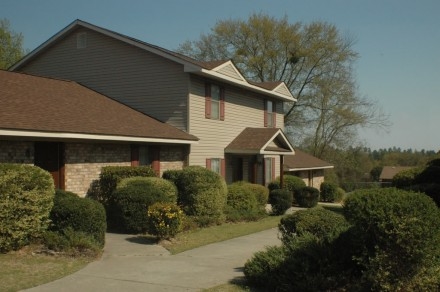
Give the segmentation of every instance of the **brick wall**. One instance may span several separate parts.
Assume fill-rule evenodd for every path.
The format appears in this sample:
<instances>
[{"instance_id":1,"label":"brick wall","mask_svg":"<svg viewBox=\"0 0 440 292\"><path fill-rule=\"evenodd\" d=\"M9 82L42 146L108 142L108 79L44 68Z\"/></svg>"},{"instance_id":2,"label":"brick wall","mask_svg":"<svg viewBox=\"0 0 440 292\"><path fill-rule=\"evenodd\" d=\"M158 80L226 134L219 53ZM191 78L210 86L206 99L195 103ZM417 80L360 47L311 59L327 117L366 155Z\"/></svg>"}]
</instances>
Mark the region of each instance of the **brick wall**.
<instances>
[{"instance_id":1,"label":"brick wall","mask_svg":"<svg viewBox=\"0 0 440 292\"><path fill-rule=\"evenodd\" d=\"M66 143L65 146L65 187L67 191L73 192L81 196L85 196L93 181L98 179L103 166L131 166L130 145L124 144L107 144Z\"/></svg>"},{"instance_id":2,"label":"brick wall","mask_svg":"<svg viewBox=\"0 0 440 292\"><path fill-rule=\"evenodd\" d=\"M163 172L167 170L179 170L186 166L187 166L187 158L189 150L187 146L162 145L160 151L160 176L162 176Z\"/></svg>"},{"instance_id":3,"label":"brick wall","mask_svg":"<svg viewBox=\"0 0 440 292\"><path fill-rule=\"evenodd\" d=\"M8 141L0 140L0 163L11 163L30 164L34 164L34 149L33 142L25 141Z\"/></svg>"}]
</instances>

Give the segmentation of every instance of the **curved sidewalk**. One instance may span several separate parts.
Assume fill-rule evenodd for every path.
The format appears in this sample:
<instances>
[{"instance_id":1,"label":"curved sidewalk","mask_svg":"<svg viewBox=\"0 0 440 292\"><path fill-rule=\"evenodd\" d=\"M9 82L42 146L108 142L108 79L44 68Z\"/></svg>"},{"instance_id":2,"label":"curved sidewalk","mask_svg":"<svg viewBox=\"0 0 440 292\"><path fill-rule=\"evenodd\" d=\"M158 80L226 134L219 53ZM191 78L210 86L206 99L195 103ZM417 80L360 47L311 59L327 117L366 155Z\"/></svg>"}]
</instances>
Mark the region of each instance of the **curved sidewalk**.
<instances>
[{"instance_id":1,"label":"curved sidewalk","mask_svg":"<svg viewBox=\"0 0 440 292\"><path fill-rule=\"evenodd\" d=\"M26 290L27 291L73 291L77 292L100 291L198 291L228 282L243 276L242 269L245 263L257 251L263 250L265 246L280 244L277 234L277 227L268 230L245 236L205 246L174 255L170 255L168 251L160 246L147 243L140 237L130 235L112 234L106 234L106 243L102 258L88 265L83 269L73 274L53 282Z\"/></svg>"}]
</instances>

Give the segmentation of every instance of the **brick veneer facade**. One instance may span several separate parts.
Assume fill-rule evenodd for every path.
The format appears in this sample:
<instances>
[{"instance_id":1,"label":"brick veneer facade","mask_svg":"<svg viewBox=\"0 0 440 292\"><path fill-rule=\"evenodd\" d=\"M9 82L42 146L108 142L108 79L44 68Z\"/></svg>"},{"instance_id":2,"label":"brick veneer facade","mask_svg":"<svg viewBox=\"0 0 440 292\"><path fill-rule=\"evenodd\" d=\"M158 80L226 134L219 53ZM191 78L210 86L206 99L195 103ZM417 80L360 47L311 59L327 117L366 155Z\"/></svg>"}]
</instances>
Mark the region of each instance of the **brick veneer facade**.
<instances>
[{"instance_id":1,"label":"brick veneer facade","mask_svg":"<svg viewBox=\"0 0 440 292\"><path fill-rule=\"evenodd\" d=\"M65 167L65 189L81 196L85 196L92 183L99 178L102 166L131 166L131 149L129 144L95 143L65 143L65 151L64 155ZM34 142L30 141L0 141L0 163L15 163L34 164ZM165 170L172 169L181 169L186 166L189 149L189 147L184 145L162 145L160 148L160 176Z\"/></svg>"}]
</instances>

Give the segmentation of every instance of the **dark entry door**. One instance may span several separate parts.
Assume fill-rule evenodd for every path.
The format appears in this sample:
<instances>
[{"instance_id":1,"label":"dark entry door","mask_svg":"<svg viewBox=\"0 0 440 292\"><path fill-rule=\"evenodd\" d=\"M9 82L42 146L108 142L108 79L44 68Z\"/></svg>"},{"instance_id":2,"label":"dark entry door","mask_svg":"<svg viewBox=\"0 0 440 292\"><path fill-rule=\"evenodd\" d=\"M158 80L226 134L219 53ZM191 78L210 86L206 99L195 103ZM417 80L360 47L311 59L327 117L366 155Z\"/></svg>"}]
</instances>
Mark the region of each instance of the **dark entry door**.
<instances>
[{"instance_id":1,"label":"dark entry door","mask_svg":"<svg viewBox=\"0 0 440 292\"><path fill-rule=\"evenodd\" d=\"M243 158L239 157L234 157L232 161L232 170L233 168L232 178L233 182L238 181L242 181L243 179Z\"/></svg>"},{"instance_id":2,"label":"dark entry door","mask_svg":"<svg viewBox=\"0 0 440 292\"><path fill-rule=\"evenodd\" d=\"M34 155L34 164L39 167L51 173L54 180L55 188L58 189L65 189L64 180L64 159L63 161L64 153L64 144L56 142L35 142Z\"/></svg>"}]
</instances>

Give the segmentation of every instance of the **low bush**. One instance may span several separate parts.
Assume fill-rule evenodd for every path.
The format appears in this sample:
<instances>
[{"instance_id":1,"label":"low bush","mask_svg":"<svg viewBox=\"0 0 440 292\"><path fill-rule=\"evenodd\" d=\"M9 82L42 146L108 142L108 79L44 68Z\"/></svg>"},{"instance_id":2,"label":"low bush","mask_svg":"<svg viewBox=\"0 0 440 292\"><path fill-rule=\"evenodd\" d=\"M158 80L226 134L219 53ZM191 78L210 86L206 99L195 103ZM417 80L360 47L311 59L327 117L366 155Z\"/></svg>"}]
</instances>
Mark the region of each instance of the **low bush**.
<instances>
[{"instance_id":1,"label":"low bush","mask_svg":"<svg viewBox=\"0 0 440 292\"><path fill-rule=\"evenodd\" d=\"M51 250L65 253L72 256L86 256L84 255L93 256L97 256L102 249L102 245L94 239L94 237L89 234L85 232L72 230L71 226L61 231L47 231L43 236L43 242L45 246Z\"/></svg>"},{"instance_id":2,"label":"low bush","mask_svg":"<svg viewBox=\"0 0 440 292\"><path fill-rule=\"evenodd\" d=\"M281 215L285 213L292 205L293 199L293 195L291 191L284 189L275 189L270 192L269 197L269 203L271 204L272 208L272 213L275 215Z\"/></svg>"},{"instance_id":3,"label":"low bush","mask_svg":"<svg viewBox=\"0 0 440 292\"><path fill-rule=\"evenodd\" d=\"M49 224L49 213L52 208L55 190L53 180L49 173L35 166L12 164L0 164L0 252L5 252L18 249L28 244L33 240L41 236L47 228Z\"/></svg>"},{"instance_id":4,"label":"low bush","mask_svg":"<svg viewBox=\"0 0 440 292\"><path fill-rule=\"evenodd\" d=\"M320 201L325 202L334 202L336 201L337 193L338 186L332 183L324 182L320 184Z\"/></svg>"},{"instance_id":5,"label":"low bush","mask_svg":"<svg viewBox=\"0 0 440 292\"><path fill-rule=\"evenodd\" d=\"M286 244L294 237L302 236L306 233L312 234L318 238L334 238L344 231L348 229L349 225L343 216L332 211L319 207L298 211L281 218L278 228L281 234L281 241Z\"/></svg>"},{"instance_id":6,"label":"low bush","mask_svg":"<svg viewBox=\"0 0 440 292\"><path fill-rule=\"evenodd\" d=\"M134 233L143 233L148 231L148 224L147 211L148 207L158 202L163 202L176 203L177 196L175 188L168 181L157 178L146 177L142 178L128 178L121 181L120 186L111 195L108 202L107 215L108 213L108 224L110 229L121 232Z\"/></svg>"},{"instance_id":7,"label":"low bush","mask_svg":"<svg viewBox=\"0 0 440 292\"><path fill-rule=\"evenodd\" d=\"M296 202L300 207L309 208L315 207L318 203L319 199L319 190L315 188L311 187L304 187L299 190L299 191L295 192L295 200Z\"/></svg>"},{"instance_id":8,"label":"low bush","mask_svg":"<svg viewBox=\"0 0 440 292\"><path fill-rule=\"evenodd\" d=\"M412 169L407 169L399 172L393 177L392 184L394 187L401 188L407 188L415 184L415 179L418 174L423 170L419 168L410 168Z\"/></svg>"},{"instance_id":9,"label":"low bush","mask_svg":"<svg viewBox=\"0 0 440 292\"><path fill-rule=\"evenodd\" d=\"M339 203L343 201L344 200L346 196L346 192L342 188L338 187L336 191L335 201L333 202L338 203Z\"/></svg>"},{"instance_id":10,"label":"low bush","mask_svg":"<svg viewBox=\"0 0 440 292\"><path fill-rule=\"evenodd\" d=\"M167 203L159 202L154 204L148 208L148 230L149 234L153 235L160 239L169 239L173 237L182 230L184 219L184 215L182 210L174 203Z\"/></svg>"},{"instance_id":11,"label":"low bush","mask_svg":"<svg viewBox=\"0 0 440 292\"><path fill-rule=\"evenodd\" d=\"M192 217L200 226L204 226L223 223L225 219L224 210L226 205L227 195L227 187L223 178L218 174L205 168L198 166L190 166L185 168L178 174L173 174L176 180L175 184L178 189L178 204L182 206L185 214Z\"/></svg>"},{"instance_id":12,"label":"low bush","mask_svg":"<svg viewBox=\"0 0 440 292\"><path fill-rule=\"evenodd\" d=\"M58 190L55 192L54 205L50 213L50 217L51 223L49 229L56 232L63 233L66 229L70 229L74 232L83 233L93 238L96 243L102 248L105 242L105 238L106 226L107 228L105 210L102 204L94 200L86 198L81 198L74 193Z\"/></svg>"},{"instance_id":13,"label":"low bush","mask_svg":"<svg viewBox=\"0 0 440 292\"><path fill-rule=\"evenodd\" d=\"M265 210L261 204L257 201L256 191L254 190L260 191L260 197L263 190L255 187L256 185L246 182L236 182L228 186L227 206L225 210L226 215L228 221L236 222L237 221L249 221L258 220L266 214Z\"/></svg>"},{"instance_id":14,"label":"low bush","mask_svg":"<svg viewBox=\"0 0 440 292\"><path fill-rule=\"evenodd\" d=\"M305 182L300 178L296 176L290 175L284 175L283 178L283 188L288 190L292 192L294 192L306 186ZM280 189L280 178L278 177L268 185L269 190Z\"/></svg>"},{"instance_id":15,"label":"low bush","mask_svg":"<svg viewBox=\"0 0 440 292\"><path fill-rule=\"evenodd\" d=\"M440 211L431 198L423 194L400 190L391 188L372 191L358 191L350 195L344 203L344 213L347 219L352 225L352 256L357 259L356 261L362 274L360 284L370 290L400 291L405 290L431 290L433 282L439 288L440 280L438 272L440 268Z\"/></svg>"},{"instance_id":16,"label":"low bush","mask_svg":"<svg viewBox=\"0 0 440 292\"><path fill-rule=\"evenodd\" d=\"M97 197L96 199L105 205L109 197L116 188L117 185L122 179L132 177L140 177L138 176L147 177L156 177L155 171L149 166L140 166L136 167L126 166L107 166L102 168L99 181L99 193L94 195Z\"/></svg>"},{"instance_id":17,"label":"low bush","mask_svg":"<svg viewBox=\"0 0 440 292\"><path fill-rule=\"evenodd\" d=\"M256 198L258 206L259 206L264 209L267 204L268 204L269 190L268 188L262 185L256 184L248 183L248 186L247 186L254 194Z\"/></svg>"}]
</instances>

